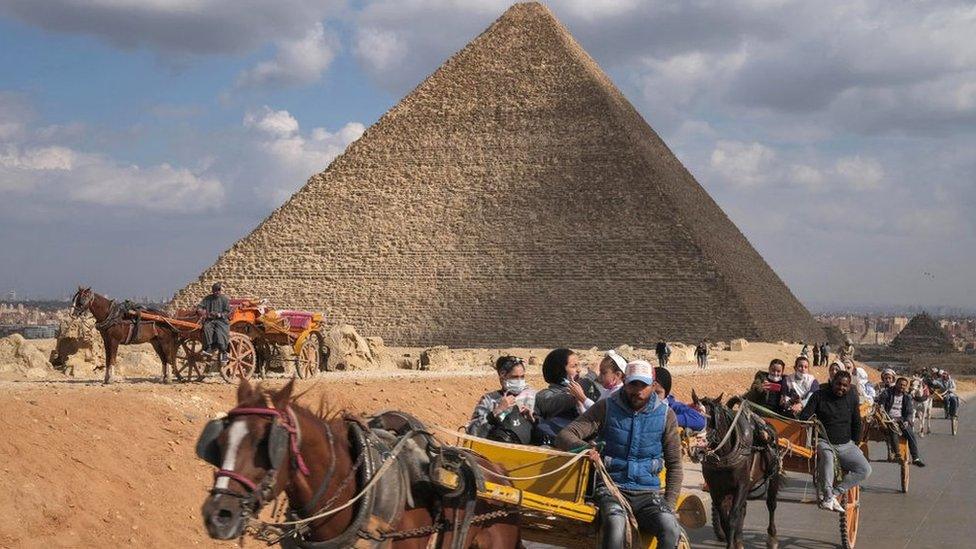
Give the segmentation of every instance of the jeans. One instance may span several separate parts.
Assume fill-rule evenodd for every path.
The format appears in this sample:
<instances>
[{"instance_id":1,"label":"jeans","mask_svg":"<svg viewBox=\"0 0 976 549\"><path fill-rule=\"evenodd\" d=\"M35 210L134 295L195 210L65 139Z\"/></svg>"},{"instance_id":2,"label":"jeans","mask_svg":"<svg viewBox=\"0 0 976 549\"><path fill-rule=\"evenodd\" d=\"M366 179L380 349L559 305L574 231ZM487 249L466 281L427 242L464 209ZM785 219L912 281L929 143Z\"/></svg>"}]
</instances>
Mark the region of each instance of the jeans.
<instances>
[{"instance_id":1,"label":"jeans","mask_svg":"<svg viewBox=\"0 0 976 549\"><path fill-rule=\"evenodd\" d=\"M663 549L673 549L677 547L681 530L675 513L667 504L662 494L656 491L644 491L638 492L622 491L633 511L642 535L651 535L657 538L657 547ZM625 543L625 534L628 527L626 512L616 499L603 484L599 483L594 490L594 500L600 510L601 522L601 547L605 549L623 547Z\"/></svg>"},{"instance_id":2,"label":"jeans","mask_svg":"<svg viewBox=\"0 0 976 549\"><path fill-rule=\"evenodd\" d=\"M908 441L910 455L912 460L918 459L919 455L916 438L910 422L902 421L897 421L902 432L902 436ZM888 438L889 449L895 454L898 450L898 436L889 431Z\"/></svg>"},{"instance_id":3,"label":"jeans","mask_svg":"<svg viewBox=\"0 0 976 549\"><path fill-rule=\"evenodd\" d=\"M834 454L828 440L820 439L817 444L817 462L818 474L821 484L818 488L822 499L831 496L840 496L869 477L872 471L871 466L858 446L852 441L835 446L841 469L843 473L843 480L833 487L834 475Z\"/></svg>"}]
</instances>

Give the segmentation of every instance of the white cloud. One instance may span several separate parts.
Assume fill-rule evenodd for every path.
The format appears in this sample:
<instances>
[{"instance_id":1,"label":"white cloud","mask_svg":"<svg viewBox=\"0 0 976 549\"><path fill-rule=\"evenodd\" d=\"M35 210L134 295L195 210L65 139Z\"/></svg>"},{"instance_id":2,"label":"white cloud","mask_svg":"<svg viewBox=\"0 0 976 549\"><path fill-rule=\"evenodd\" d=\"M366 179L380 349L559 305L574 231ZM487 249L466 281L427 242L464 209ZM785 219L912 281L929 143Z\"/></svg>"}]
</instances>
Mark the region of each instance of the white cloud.
<instances>
[{"instance_id":1,"label":"white cloud","mask_svg":"<svg viewBox=\"0 0 976 549\"><path fill-rule=\"evenodd\" d=\"M223 183L216 177L163 163L146 167L120 162L105 155L82 151L56 142L61 138L77 135L84 127L73 124L33 128L23 121L29 117L3 110L0 100L0 127L17 126L17 131L0 134L0 189L14 193L32 202L31 206L66 212L81 203L105 206L122 206L139 210L157 212L192 213L219 209L224 199Z\"/></svg>"},{"instance_id":2,"label":"white cloud","mask_svg":"<svg viewBox=\"0 0 976 549\"><path fill-rule=\"evenodd\" d=\"M776 159L776 153L771 149L757 142L747 143L732 141L719 141L712 153L710 159L711 168L732 185L745 188L761 186L770 181L770 174Z\"/></svg>"},{"instance_id":3,"label":"white cloud","mask_svg":"<svg viewBox=\"0 0 976 549\"><path fill-rule=\"evenodd\" d=\"M359 138L365 130L363 124L352 121L333 133L319 126L306 133L302 132L297 121L288 111L272 109L266 106L258 110L246 113L243 120L244 128L258 132L249 140L254 153L249 160L255 165L251 175L256 195L274 205L280 204L304 184L308 177L323 170L352 142Z\"/></svg>"},{"instance_id":4,"label":"white cloud","mask_svg":"<svg viewBox=\"0 0 976 549\"><path fill-rule=\"evenodd\" d=\"M243 121L244 127L257 129L264 133L273 137L287 137L299 132L299 125L297 120L287 111L283 110L275 111L265 106L258 111L250 111L246 113Z\"/></svg>"},{"instance_id":5,"label":"white cloud","mask_svg":"<svg viewBox=\"0 0 976 549\"><path fill-rule=\"evenodd\" d=\"M856 190L876 190L882 187L884 171L881 165L877 160L870 158L863 158L859 156L839 158L835 166L835 171L842 181L846 183Z\"/></svg>"},{"instance_id":6,"label":"white cloud","mask_svg":"<svg viewBox=\"0 0 976 549\"><path fill-rule=\"evenodd\" d=\"M259 87L273 85L305 85L317 81L330 65L334 58L338 49L338 41L335 36L327 32L321 23L317 23L301 38L284 40L278 43L276 55L273 60L260 62L254 67L241 74L238 80L238 87Z\"/></svg>"}]
</instances>

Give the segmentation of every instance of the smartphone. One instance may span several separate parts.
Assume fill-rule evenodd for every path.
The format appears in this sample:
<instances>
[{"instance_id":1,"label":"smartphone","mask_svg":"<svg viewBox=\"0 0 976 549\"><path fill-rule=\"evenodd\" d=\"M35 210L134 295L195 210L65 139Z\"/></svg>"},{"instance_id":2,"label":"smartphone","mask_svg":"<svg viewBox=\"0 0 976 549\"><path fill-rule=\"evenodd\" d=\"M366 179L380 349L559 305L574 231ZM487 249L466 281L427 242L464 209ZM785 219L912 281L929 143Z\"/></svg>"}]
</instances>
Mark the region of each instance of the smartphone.
<instances>
[{"instance_id":1,"label":"smartphone","mask_svg":"<svg viewBox=\"0 0 976 549\"><path fill-rule=\"evenodd\" d=\"M780 392L782 387L780 383L768 382L768 388L767 390L771 392Z\"/></svg>"}]
</instances>

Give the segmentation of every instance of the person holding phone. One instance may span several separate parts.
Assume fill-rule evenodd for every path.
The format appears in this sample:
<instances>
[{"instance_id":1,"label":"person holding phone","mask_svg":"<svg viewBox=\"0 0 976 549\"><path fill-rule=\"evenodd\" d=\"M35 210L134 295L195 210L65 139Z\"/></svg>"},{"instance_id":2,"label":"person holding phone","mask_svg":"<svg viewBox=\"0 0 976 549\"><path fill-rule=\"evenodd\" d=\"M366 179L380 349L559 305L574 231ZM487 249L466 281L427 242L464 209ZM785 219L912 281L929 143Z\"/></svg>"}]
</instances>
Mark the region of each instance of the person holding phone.
<instances>
[{"instance_id":1,"label":"person holding phone","mask_svg":"<svg viewBox=\"0 0 976 549\"><path fill-rule=\"evenodd\" d=\"M764 407L780 415L791 417L793 413L787 408L783 408L783 403L791 401L788 387L784 379L785 362L778 358L771 361L766 372L757 372L749 391L744 395L745 399Z\"/></svg>"},{"instance_id":2,"label":"person holding phone","mask_svg":"<svg viewBox=\"0 0 976 549\"><path fill-rule=\"evenodd\" d=\"M544 380L550 385L536 394L534 413L538 420L539 442L543 444L551 444L560 430L571 422L596 401L600 399L600 393L593 382L580 376L579 356L569 348L559 348L551 351L544 359L542 369Z\"/></svg>"},{"instance_id":3,"label":"person holding phone","mask_svg":"<svg viewBox=\"0 0 976 549\"><path fill-rule=\"evenodd\" d=\"M493 431L501 429L511 430L511 420L508 416L514 413L523 417L517 421L533 422L534 391L528 387L525 378L525 364L522 358L512 356L502 356L497 359L495 366L501 388L482 396L474 410L466 430L470 434L481 437L490 437ZM523 443L530 442L526 439Z\"/></svg>"}]
</instances>

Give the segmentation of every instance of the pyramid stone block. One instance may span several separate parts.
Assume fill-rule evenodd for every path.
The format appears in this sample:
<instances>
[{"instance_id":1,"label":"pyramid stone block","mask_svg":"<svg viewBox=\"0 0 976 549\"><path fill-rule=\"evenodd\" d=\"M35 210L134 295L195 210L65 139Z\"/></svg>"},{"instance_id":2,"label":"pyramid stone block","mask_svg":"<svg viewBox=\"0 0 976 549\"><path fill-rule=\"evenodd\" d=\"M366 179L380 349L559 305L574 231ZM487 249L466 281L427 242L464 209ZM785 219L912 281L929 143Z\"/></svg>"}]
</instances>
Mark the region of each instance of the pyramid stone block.
<instances>
[{"instance_id":1,"label":"pyramid stone block","mask_svg":"<svg viewBox=\"0 0 976 549\"><path fill-rule=\"evenodd\" d=\"M179 305L195 302L218 279L230 294L267 298L277 306L327 311L331 322L348 323L393 345L583 345L652 344L659 336L671 339L815 340L823 334L814 319L623 95L545 6L530 2L513 7L412 91L321 173L311 177L308 183L173 299Z\"/></svg>"}]
</instances>

